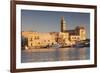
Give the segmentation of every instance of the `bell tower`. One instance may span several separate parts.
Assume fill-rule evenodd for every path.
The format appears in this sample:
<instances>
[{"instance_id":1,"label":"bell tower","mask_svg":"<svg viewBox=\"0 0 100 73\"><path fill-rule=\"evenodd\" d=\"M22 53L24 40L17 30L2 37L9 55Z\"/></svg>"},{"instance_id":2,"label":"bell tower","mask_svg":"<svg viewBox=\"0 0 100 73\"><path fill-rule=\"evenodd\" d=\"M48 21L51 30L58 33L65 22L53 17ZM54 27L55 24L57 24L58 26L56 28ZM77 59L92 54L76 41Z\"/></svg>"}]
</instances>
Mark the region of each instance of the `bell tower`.
<instances>
[{"instance_id":1,"label":"bell tower","mask_svg":"<svg viewBox=\"0 0 100 73\"><path fill-rule=\"evenodd\" d=\"M62 17L61 20L61 32L64 32L66 29L66 23L64 19L64 17Z\"/></svg>"}]
</instances>

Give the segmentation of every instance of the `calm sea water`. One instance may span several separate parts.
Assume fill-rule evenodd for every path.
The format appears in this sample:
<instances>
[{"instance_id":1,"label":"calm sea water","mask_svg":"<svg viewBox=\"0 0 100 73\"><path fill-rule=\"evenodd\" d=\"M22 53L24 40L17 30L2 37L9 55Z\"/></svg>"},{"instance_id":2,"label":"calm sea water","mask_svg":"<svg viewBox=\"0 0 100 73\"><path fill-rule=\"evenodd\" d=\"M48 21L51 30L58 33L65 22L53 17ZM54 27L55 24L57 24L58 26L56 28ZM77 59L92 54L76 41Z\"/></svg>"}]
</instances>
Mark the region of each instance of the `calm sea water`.
<instances>
[{"instance_id":1,"label":"calm sea water","mask_svg":"<svg viewBox=\"0 0 100 73\"><path fill-rule=\"evenodd\" d=\"M62 61L77 60L85 60L90 59L90 47L86 47L84 48L62 48L56 49L53 51L41 51L43 52L39 51L33 52L32 51L30 52L26 50L22 50L21 53L21 61L22 63L35 62L40 62L55 61Z\"/></svg>"}]
</instances>

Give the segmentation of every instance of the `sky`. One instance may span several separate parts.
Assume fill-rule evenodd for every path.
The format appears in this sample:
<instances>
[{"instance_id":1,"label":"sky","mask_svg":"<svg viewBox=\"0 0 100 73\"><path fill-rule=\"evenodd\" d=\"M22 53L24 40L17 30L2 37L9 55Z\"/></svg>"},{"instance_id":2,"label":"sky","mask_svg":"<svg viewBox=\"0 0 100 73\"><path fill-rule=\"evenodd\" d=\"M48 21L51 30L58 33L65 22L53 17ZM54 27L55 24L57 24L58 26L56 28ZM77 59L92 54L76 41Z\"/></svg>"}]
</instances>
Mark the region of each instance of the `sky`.
<instances>
[{"instance_id":1,"label":"sky","mask_svg":"<svg viewBox=\"0 0 100 73\"><path fill-rule=\"evenodd\" d=\"M60 25L62 16L63 16L66 22L66 30L71 30L76 28L74 27L81 25L85 27L87 34L87 38L91 37L90 36L90 13L84 13L80 12L82 13L76 12L60 12L56 11L58 12L54 11L46 11L32 10L21 10L21 23L22 31L30 31L45 32L60 32Z\"/></svg>"}]
</instances>

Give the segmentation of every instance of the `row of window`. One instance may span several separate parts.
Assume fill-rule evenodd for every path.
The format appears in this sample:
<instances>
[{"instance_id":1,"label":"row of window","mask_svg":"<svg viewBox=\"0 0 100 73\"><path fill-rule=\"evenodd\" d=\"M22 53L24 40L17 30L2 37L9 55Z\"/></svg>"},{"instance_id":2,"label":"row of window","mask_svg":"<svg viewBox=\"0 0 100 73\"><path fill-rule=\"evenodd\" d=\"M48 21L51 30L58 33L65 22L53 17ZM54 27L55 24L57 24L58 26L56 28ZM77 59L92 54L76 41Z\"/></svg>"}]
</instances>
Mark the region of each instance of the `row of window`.
<instances>
[{"instance_id":1,"label":"row of window","mask_svg":"<svg viewBox=\"0 0 100 73\"><path fill-rule=\"evenodd\" d=\"M44 42L52 42L49 40L44 40ZM31 37L30 41L34 41ZM38 39L39 39L39 38L38 37Z\"/></svg>"},{"instance_id":2,"label":"row of window","mask_svg":"<svg viewBox=\"0 0 100 73\"><path fill-rule=\"evenodd\" d=\"M72 37L72 39L73 39L76 40L74 39L78 40L81 38L77 37Z\"/></svg>"},{"instance_id":3,"label":"row of window","mask_svg":"<svg viewBox=\"0 0 100 73\"><path fill-rule=\"evenodd\" d=\"M30 42L31 41L35 39L36 40L40 39L40 37L38 36L33 37L35 38L30 38Z\"/></svg>"},{"instance_id":4,"label":"row of window","mask_svg":"<svg viewBox=\"0 0 100 73\"><path fill-rule=\"evenodd\" d=\"M53 45L55 43L51 42L53 43L48 43L48 45ZM37 44L39 45L44 44L39 42ZM33 42L32 44L31 42L31 46L34 46Z\"/></svg>"}]
</instances>

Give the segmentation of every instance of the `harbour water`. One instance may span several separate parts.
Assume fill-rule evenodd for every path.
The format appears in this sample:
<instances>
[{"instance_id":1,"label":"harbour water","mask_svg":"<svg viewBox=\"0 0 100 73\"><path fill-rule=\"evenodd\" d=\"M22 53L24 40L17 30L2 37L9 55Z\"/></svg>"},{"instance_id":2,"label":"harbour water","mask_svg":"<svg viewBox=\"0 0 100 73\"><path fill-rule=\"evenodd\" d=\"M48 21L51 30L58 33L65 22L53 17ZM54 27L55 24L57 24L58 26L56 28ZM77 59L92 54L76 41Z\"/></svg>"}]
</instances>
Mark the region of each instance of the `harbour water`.
<instances>
[{"instance_id":1,"label":"harbour water","mask_svg":"<svg viewBox=\"0 0 100 73\"><path fill-rule=\"evenodd\" d=\"M56 61L67 61L82 60L86 60L90 59L90 47L86 47L82 48L51 48L39 49L35 50L37 49L33 50L22 50L21 53L21 61L22 63L35 62L41 62Z\"/></svg>"}]
</instances>

